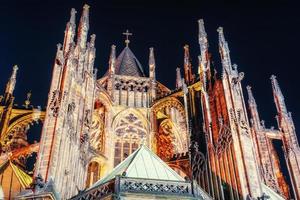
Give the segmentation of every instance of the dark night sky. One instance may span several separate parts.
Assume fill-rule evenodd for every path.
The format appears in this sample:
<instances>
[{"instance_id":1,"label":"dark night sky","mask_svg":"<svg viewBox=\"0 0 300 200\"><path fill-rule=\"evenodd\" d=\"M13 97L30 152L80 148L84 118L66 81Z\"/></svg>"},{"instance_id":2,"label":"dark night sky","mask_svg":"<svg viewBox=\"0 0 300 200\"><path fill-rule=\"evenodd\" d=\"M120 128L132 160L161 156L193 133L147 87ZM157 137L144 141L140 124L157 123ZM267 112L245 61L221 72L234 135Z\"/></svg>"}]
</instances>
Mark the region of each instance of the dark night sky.
<instances>
[{"instance_id":1,"label":"dark night sky","mask_svg":"<svg viewBox=\"0 0 300 200\"><path fill-rule=\"evenodd\" d=\"M210 50L213 54L213 59L219 64L216 29L220 26L224 27L225 36L228 42L231 53L232 62L239 64L239 70L245 72L244 89L247 84L251 84L255 95L261 116L265 120L268 127L272 125L276 127L275 114L271 86L269 78L271 74L276 74L286 99L288 110L292 111L297 129L300 133L300 99L298 78L299 72L300 21L299 6L290 2L257 3L245 4L237 1L225 2L184 1L175 3L171 1L149 1L141 3L143 1L66 1L62 2L58 1L6 1L2 0L0 6L1 10L0 15L0 88L3 92L13 64L18 64L20 69L15 94L17 103L22 104L28 90L32 90L33 94L32 101L34 105L45 106L50 82L52 67L56 50L56 44L63 42L64 31L66 23L69 19L70 8L74 7L78 11L77 20L78 22L84 2L90 4L90 33L97 34L96 45L97 51L96 66L100 71L99 78L107 68L110 46L116 43L118 53L124 48L124 39L121 33L128 29L134 34L130 44L131 49L147 71L148 55L148 48L153 46L155 50L158 80L174 89L175 81L175 68L183 64L183 47L186 43L190 45L194 67L197 67L197 56L199 52L197 19L204 18L210 45ZM220 70L221 66L215 66Z\"/></svg>"}]
</instances>

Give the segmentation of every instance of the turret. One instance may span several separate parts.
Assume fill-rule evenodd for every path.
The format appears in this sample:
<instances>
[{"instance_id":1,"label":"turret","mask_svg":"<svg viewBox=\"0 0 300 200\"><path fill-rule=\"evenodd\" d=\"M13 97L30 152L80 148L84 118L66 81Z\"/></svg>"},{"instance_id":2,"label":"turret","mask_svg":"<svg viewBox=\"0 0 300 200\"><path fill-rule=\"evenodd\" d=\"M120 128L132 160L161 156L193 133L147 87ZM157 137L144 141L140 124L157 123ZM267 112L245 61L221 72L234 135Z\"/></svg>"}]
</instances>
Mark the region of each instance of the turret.
<instances>
[{"instance_id":1,"label":"turret","mask_svg":"<svg viewBox=\"0 0 300 200\"><path fill-rule=\"evenodd\" d=\"M78 37L77 42L79 46L83 49L86 47L87 35L88 35L89 25L89 5L85 4L83 8L83 10L80 21L78 29Z\"/></svg>"},{"instance_id":2,"label":"turret","mask_svg":"<svg viewBox=\"0 0 300 200\"><path fill-rule=\"evenodd\" d=\"M154 54L154 50L155 49L151 48L149 50L149 77L155 80L156 78L155 69L156 67Z\"/></svg>"},{"instance_id":3,"label":"turret","mask_svg":"<svg viewBox=\"0 0 300 200\"><path fill-rule=\"evenodd\" d=\"M251 115L251 122L253 127L257 130L261 129L262 127L260 122L260 118L258 113L256 101L255 101L251 88L251 86L247 86L246 89L247 87L248 97L248 102Z\"/></svg>"},{"instance_id":4,"label":"turret","mask_svg":"<svg viewBox=\"0 0 300 200\"><path fill-rule=\"evenodd\" d=\"M182 88L182 82L183 78L182 80L181 75L180 69L178 66L176 69L176 89Z\"/></svg>"},{"instance_id":5,"label":"turret","mask_svg":"<svg viewBox=\"0 0 300 200\"><path fill-rule=\"evenodd\" d=\"M75 16L77 12L76 11L73 7L71 10L71 14L70 19L66 26L64 41L63 49L64 55L69 51L70 47L70 45L74 42L75 30L76 29Z\"/></svg>"},{"instance_id":6,"label":"turret","mask_svg":"<svg viewBox=\"0 0 300 200\"><path fill-rule=\"evenodd\" d=\"M190 60L189 47L190 46L186 45L184 47L184 75L185 81L187 84L187 85L191 84L194 80L194 77L192 71L192 66Z\"/></svg>"}]
</instances>

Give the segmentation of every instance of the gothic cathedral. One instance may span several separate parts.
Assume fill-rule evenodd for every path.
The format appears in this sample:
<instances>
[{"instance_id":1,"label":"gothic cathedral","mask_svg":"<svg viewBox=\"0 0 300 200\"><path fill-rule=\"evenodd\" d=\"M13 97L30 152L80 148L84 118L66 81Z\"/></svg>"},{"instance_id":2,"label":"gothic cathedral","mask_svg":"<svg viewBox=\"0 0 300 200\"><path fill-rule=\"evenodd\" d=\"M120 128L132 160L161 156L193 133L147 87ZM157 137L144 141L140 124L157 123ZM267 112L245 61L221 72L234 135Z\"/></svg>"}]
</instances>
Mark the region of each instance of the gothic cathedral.
<instances>
[{"instance_id":1,"label":"gothic cathedral","mask_svg":"<svg viewBox=\"0 0 300 200\"><path fill-rule=\"evenodd\" d=\"M218 200L267 199L293 199L300 200L300 149L292 117L285 104L283 95L275 76L270 77L277 114L278 129L267 128L259 116L259 112L250 86L247 86L248 102L244 99L242 83L244 75L231 61L229 49L222 27L218 27L219 49L222 73L217 73L213 66L203 20L198 20L200 53L198 57L198 66L191 66L188 44L183 47L183 69L176 68L176 89L169 89L156 79L155 49L149 47L149 72L145 70L130 48L130 31L123 33L126 37L124 49L118 54L115 45L112 45L106 73L98 80L94 62L96 57L95 34L89 35L89 5L84 5L78 27L76 27L76 11L72 8L70 20L67 22L63 43L58 45L53 67L52 77L46 110L31 105L29 92L23 106L17 106L14 101L14 88L16 84L18 67L14 65L12 74L7 84L4 95L0 96L0 133L1 139L0 174L0 199L79 199L214 199ZM28 141L27 134L33 123L43 122L40 141L32 143ZM274 141L282 142L284 159L280 159ZM31 171L26 168L28 161L35 154L36 161ZM283 175L282 162L287 166L288 176Z\"/></svg>"}]
</instances>

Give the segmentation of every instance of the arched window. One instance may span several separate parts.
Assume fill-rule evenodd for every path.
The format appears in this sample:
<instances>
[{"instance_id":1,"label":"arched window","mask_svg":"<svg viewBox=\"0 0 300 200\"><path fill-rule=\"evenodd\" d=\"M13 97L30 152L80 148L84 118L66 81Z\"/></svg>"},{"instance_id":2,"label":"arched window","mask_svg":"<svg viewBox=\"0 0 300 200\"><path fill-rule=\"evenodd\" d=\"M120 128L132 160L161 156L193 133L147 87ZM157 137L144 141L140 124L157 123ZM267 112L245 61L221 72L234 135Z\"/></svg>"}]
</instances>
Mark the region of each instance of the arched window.
<instances>
[{"instance_id":1,"label":"arched window","mask_svg":"<svg viewBox=\"0 0 300 200\"><path fill-rule=\"evenodd\" d=\"M99 163L94 161L90 163L89 162L88 171L86 183L86 186L87 188L92 186L94 183L100 179L100 172L101 168Z\"/></svg>"},{"instance_id":2,"label":"arched window","mask_svg":"<svg viewBox=\"0 0 300 200\"><path fill-rule=\"evenodd\" d=\"M114 164L115 166L125 159L137 149L138 149L143 140L145 140L146 134L146 129L144 124L142 120L135 116L134 114L130 113L119 120L117 124L116 123L115 134L116 141L115 144L115 154Z\"/></svg>"}]
</instances>

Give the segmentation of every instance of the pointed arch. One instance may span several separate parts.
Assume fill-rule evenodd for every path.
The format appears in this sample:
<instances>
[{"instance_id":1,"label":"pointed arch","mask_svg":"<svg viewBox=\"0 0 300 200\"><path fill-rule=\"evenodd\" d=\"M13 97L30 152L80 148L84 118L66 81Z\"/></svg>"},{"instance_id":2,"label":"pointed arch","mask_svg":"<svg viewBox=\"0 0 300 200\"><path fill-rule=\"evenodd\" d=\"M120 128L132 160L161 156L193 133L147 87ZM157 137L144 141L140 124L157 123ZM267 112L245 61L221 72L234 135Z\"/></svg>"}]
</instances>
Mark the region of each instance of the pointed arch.
<instances>
[{"instance_id":1,"label":"pointed arch","mask_svg":"<svg viewBox=\"0 0 300 200\"><path fill-rule=\"evenodd\" d=\"M112 125L113 129L115 128L116 124L120 119L129 114L133 114L134 115L144 123L145 127L149 127L149 122L143 114L142 112L136 109L132 108L127 108L123 110L116 114L112 121Z\"/></svg>"},{"instance_id":2,"label":"pointed arch","mask_svg":"<svg viewBox=\"0 0 300 200\"><path fill-rule=\"evenodd\" d=\"M157 152L160 157L164 160L168 160L169 159L175 154L184 153L188 151L188 139L187 134L181 131L180 130L176 123L174 123L171 119L167 118L160 123L158 131L156 134L157 146Z\"/></svg>"},{"instance_id":3,"label":"pointed arch","mask_svg":"<svg viewBox=\"0 0 300 200\"><path fill-rule=\"evenodd\" d=\"M92 149L101 154L105 152L105 138L107 122L108 114L112 107L112 102L108 93L101 87L97 89L96 96L94 103L94 109L92 117L92 122L90 132L90 144Z\"/></svg>"},{"instance_id":4,"label":"pointed arch","mask_svg":"<svg viewBox=\"0 0 300 200\"><path fill-rule=\"evenodd\" d=\"M184 106L177 98L173 97L167 97L162 99L161 99L154 103L151 109L152 109L152 113L153 111L155 115L156 114L161 110L167 107L168 108L173 107L177 109L185 119L186 115L185 117L185 111Z\"/></svg>"},{"instance_id":5,"label":"pointed arch","mask_svg":"<svg viewBox=\"0 0 300 200\"><path fill-rule=\"evenodd\" d=\"M114 118L112 122L112 128L114 136L114 164L115 166L136 150L147 138L148 135L149 123L145 116L141 112L137 110L132 108L128 108L123 110L117 114Z\"/></svg>"}]
</instances>

